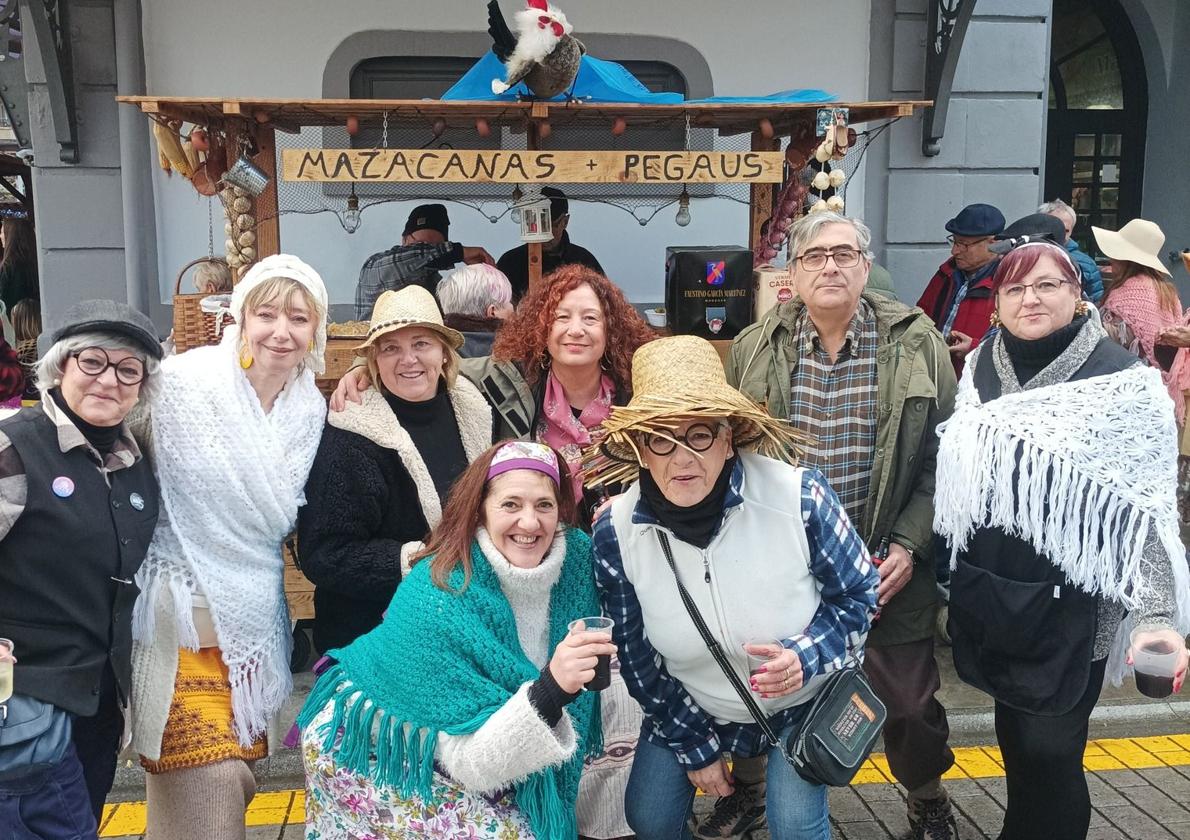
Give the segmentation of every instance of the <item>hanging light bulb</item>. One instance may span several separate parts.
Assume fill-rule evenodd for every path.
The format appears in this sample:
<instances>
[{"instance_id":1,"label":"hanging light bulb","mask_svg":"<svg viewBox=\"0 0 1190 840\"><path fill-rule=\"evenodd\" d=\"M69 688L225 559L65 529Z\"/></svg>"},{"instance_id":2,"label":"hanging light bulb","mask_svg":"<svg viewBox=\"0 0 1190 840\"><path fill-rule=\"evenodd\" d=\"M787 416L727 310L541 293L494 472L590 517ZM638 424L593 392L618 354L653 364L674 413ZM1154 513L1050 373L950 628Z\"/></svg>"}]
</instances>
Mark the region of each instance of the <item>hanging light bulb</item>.
<instances>
[{"instance_id":1,"label":"hanging light bulb","mask_svg":"<svg viewBox=\"0 0 1190 840\"><path fill-rule=\"evenodd\" d=\"M358 230L362 222L361 212L359 206L359 200L352 182L350 194L347 200L347 209L343 217L343 226L348 234L353 234Z\"/></svg>"},{"instance_id":2,"label":"hanging light bulb","mask_svg":"<svg viewBox=\"0 0 1190 840\"><path fill-rule=\"evenodd\" d=\"M682 192L679 197L679 208L675 216L675 221L677 225L683 227L687 226L691 223L692 217L690 210L690 196L684 185Z\"/></svg>"},{"instance_id":3,"label":"hanging light bulb","mask_svg":"<svg viewBox=\"0 0 1190 840\"><path fill-rule=\"evenodd\" d=\"M521 210L518 204L524 196L519 186L515 186L512 195L512 200L513 204L511 212L511 219L513 223L519 225L521 221Z\"/></svg>"}]
</instances>

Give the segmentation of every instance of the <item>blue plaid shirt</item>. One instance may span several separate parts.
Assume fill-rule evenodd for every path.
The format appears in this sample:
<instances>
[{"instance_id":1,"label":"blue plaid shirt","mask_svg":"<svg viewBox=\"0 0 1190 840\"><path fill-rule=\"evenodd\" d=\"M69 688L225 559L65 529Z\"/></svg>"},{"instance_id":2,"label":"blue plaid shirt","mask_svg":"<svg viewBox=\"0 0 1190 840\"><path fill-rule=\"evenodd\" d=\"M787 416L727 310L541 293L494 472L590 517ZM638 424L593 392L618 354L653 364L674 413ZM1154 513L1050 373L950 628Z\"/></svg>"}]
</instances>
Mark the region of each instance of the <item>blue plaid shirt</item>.
<instances>
[{"instance_id":1,"label":"blue plaid shirt","mask_svg":"<svg viewBox=\"0 0 1190 840\"><path fill-rule=\"evenodd\" d=\"M355 296L355 316L357 320L369 320L376 300L384 291L398 290L408 285L420 285L435 295L440 276L435 266L448 259L453 263L462 262L462 246L448 241L435 244L416 242L406 245L398 245L386 251L374 254L367 259L361 269Z\"/></svg>"},{"instance_id":2,"label":"blue plaid shirt","mask_svg":"<svg viewBox=\"0 0 1190 840\"><path fill-rule=\"evenodd\" d=\"M681 683L668 674L661 656L650 644L635 589L626 577L618 540L608 511L603 512L594 528L595 577L608 616L616 621L613 633L623 675L630 693L642 706L646 723L644 735L652 743L671 749L686 770L697 770L714 762L723 751L745 758L761 754L770 747L756 723L717 722L694 702ZM875 605L878 576L863 540L854 529L838 499L819 472L807 469L802 478L801 510L810 552L810 569L821 588L821 603L811 622L801 634L782 640L785 646L799 654L804 680L842 668L850 650L858 647L870 626L869 616ZM806 703L777 712L768 722L777 733L800 720L806 710ZM743 464L737 461L725 500L725 510L742 503ZM660 525L643 497L632 513L632 523Z\"/></svg>"}]
</instances>

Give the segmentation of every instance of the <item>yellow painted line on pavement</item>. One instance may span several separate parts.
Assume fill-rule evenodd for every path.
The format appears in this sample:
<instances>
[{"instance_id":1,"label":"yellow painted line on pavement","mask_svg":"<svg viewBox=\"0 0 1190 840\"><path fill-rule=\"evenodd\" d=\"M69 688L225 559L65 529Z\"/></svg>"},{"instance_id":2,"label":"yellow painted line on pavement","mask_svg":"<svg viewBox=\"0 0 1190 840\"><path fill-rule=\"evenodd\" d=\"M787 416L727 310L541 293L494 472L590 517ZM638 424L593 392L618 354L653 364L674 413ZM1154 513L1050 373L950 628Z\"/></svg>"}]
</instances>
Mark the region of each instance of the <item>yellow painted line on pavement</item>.
<instances>
[{"instance_id":1,"label":"yellow painted line on pavement","mask_svg":"<svg viewBox=\"0 0 1190 840\"><path fill-rule=\"evenodd\" d=\"M1095 771L1190 766L1190 734L1122 739L1101 739L1087 743L1083 762L1085 771ZM304 821L304 790L257 793L247 810L245 820L247 826L282 825L301 825ZM944 775L944 779L973 779L1002 777L1004 773L1002 757L998 748L991 746L954 748L956 764ZM99 837L114 838L142 835L145 831L146 807L144 802L124 802L106 805ZM887 784L894 780L884 753L876 753L862 766L852 784Z\"/></svg>"}]
</instances>

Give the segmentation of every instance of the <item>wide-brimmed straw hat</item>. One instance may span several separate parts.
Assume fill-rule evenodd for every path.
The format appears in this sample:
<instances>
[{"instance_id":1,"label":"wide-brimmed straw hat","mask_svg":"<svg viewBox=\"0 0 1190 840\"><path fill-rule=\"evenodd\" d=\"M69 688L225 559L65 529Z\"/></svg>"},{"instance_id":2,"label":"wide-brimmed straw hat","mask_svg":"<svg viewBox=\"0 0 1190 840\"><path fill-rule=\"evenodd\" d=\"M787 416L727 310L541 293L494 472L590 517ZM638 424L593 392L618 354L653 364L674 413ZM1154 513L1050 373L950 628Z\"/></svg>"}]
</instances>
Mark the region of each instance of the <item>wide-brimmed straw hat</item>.
<instances>
[{"instance_id":1,"label":"wide-brimmed straw hat","mask_svg":"<svg viewBox=\"0 0 1190 840\"><path fill-rule=\"evenodd\" d=\"M1156 223L1142 219L1134 219L1117 231L1092 226L1092 231L1100 251L1110 259L1131 262L1146 266L1169 276L1171 272L1162 262L1160 258L1161 249L1165 241L1165 235Z\"/></svg>"},{"instance_id":2,"label":"wide-brimmed straw hat","mask_svg":"<svg viewBox=\"0 0 1190 840\"><path fill-rule=\"evenodd\" d=\"M432 294L422 286L410 285L396 291L385 291L378 298L374 306L366 340L355 349L363 351L385 334L410 326L421 326L433 330L441 335L449 347L456 350L464 344L462 333L444 325L441 312Z\"/></svg>"},{"instance_id":3,"label":"wide-brimmed straw hat","mask_svg":"<svg viewBox=\"0 0 1190 840\"><path fill-rule=\"evenodd\" d=\"M786 421L773 418L763 407L728 384L720 358L714 346L704 339L694 336L675 336L655 340L642 345L634 354L632 362L633 395L627 406L613 408L602 426L605 434L600 444L588 451L588 465L584 473L585 484L593 484L634 479L643 462L638 443L633 438L634 432L670 436L683 420L693 418L726 419L733 429L733 447L796 463L809 439Z\"/></svg>"}]
</instances>

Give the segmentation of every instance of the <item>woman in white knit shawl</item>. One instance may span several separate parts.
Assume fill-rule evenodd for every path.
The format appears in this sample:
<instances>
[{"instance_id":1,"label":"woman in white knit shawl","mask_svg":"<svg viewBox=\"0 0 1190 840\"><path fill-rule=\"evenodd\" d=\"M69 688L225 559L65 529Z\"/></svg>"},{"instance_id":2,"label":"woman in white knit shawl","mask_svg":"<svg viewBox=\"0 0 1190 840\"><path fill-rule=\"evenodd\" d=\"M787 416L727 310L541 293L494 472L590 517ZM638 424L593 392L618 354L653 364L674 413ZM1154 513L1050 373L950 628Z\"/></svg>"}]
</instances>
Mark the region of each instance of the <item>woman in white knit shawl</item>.
<instances>
[{"instance_id":1,"label":"woman in white knit shawl","mask_svg":"<svg viewBox=\"0 0 1190 840\"><path fill-rule=\"evenodd\" d=\"M148 836L156 840L244 838L244 812L255 791L251 762L266 755L265 728L290 693L290 628L283 588L282 540L293 528L327 411L313 376L322 369L326 338L327 294L318 272L294 256L276 254L257 263L233 290L231 308L236 324L226 329L219 345L195 349L165 360L160 393L152 402L151 442L155 470L162 488L160 519L138 580L142 592L134 612L133 745L147 771Z\"/></svg>"},{"instance_id":2,"label":"woman in white knit shawl","mask_svg":"<svg viewBox=\"0 0 1190 840\"><path fill-rule=\"evenodd\" d=\"M1179 690L1188 661L1183 637L1190 628L1190 580L1175 511L1177 449L1173 405L1159 374L1109 339L1080 296L1080 276L1064 248L1036 242L1006 254L993 278L999 333L968 356L952 417L940 426L934 526L953 546L950 621L955 664L960 678L993 695L997 736L1006 771L1007 805L1001 840L1083 840L1089 827L1090 802L1082 765L1090 715L1106 677L1118 684L1131 662L1131 645L1160 640L1179 653L1172 689Z\"/></svg>"}]
</instances>

